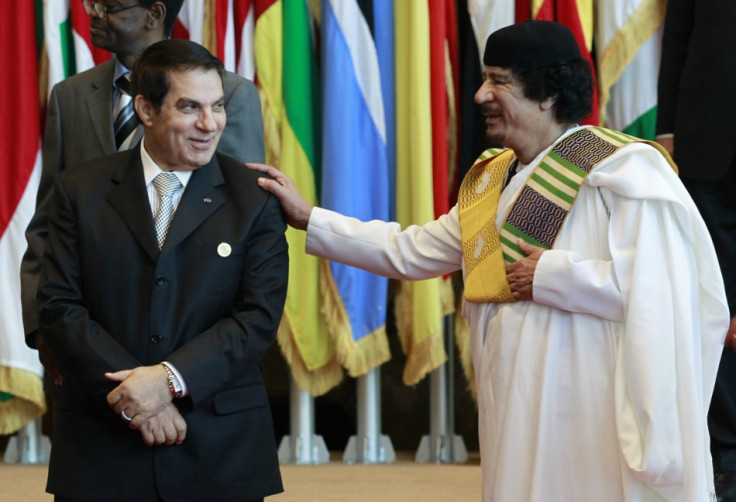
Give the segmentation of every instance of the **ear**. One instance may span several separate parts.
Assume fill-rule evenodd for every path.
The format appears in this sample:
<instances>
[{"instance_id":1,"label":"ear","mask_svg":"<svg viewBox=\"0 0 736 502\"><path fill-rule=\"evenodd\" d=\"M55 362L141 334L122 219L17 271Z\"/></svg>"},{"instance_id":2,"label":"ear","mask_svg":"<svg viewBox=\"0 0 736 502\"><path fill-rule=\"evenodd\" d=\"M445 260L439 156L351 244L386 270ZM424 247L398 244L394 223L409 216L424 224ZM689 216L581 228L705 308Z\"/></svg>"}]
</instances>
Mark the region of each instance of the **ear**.
<instances>
[{"instance_id":1,"label":"ear","mask_svg":"<svg viewBox=\"0 0 736 502\"><path fill-rule=\"evenodd\" d=\"M145 127L151 127L153 124L153 115L155 114L155 110L151 102L142 95L135 95L134 102L134 107L137 114L139 118Z\"/></svg>"},{"instance_id":2,"label":"ear","mask_svg":"<svg viewBox=\"0 0 736 502\"><path fill-rule=\"evenodd\" d=\"M158 1L149 6L148 13L146 20L146 27L152 30L160 28L163 30L163 27L166 15L166 6L162 2Z\"/></svg>"},{"instance_id":3,"label":"ear","mask_svg":"<svg viewBox=\"0 0 736 502\"><path fill-rule=\"evenodd\" d=\"M540 110L545 111L547 111L551 109L555 104L557 100L556 96L548 98L547 99L539 103Z\"/></svg>"}]
</instances>

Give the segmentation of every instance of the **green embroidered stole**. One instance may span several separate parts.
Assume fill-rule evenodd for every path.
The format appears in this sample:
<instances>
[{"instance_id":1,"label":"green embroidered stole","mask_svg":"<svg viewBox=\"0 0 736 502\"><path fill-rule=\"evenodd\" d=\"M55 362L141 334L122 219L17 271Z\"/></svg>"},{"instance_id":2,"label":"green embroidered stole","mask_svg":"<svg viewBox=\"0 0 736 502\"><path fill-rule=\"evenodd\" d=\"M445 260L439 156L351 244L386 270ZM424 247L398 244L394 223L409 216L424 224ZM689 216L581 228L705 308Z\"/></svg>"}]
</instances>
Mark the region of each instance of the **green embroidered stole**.
<instances>
[{"instance_id":1,"label":"green embroidered stole","mask_svg":"<svg viewBox=\"0 0 736 502\"><path fill-rule=\"evenodd\" d=\"M465 295L467 300L473 302L515 302L506 277L505 266L526 257L516 243L519 238L533 245L548 249L552 248L574 203L583 181L594 168L624 145L635 142L644 142L657 148L674 167L669 155L657 144L604 128L592 127L578 130L557 142L534 169L531 175L519 193L499 231L495 227L496 212L503 183L514 156L512 151L486 151L476 162L462 183L458 200L462 245L466 270Z\"/></svg>"}]
</instances>

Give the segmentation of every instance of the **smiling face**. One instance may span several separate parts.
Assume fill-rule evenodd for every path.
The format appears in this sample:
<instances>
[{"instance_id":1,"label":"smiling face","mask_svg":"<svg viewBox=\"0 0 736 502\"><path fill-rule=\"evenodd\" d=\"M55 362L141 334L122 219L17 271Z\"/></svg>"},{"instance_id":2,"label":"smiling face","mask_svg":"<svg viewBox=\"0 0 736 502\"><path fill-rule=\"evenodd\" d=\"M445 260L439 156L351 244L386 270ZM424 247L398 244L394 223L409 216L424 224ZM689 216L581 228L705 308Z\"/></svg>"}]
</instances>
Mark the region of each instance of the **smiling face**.
<instances>
[{"instance_id":1,"label":"smiling face","mask_svg":"<svg viewBox=\"0 0 736 502\"><path fill-rule=\"evenodd\" d=\"M511 70L499 67L487 67L484 76L484 80L475 95L475 102L481 106L482 113L485 117L486 135L491 142L512 148L531 133L535 135L538 124L538 115L544 111L540 109L540 104L525 97L522 85L514 76Z\"/></svg>"},{"instance_id":2,"label":"smiling face","mask_svg":"<svg viewBox=\"0 0 736 502\"><path fill-rule=\"evenodd\" d=\"M167 72L170 83L170 87L162 102L160 110L156 110L151 102L141 95L137 95L135 99L136 110L145 127L145 149L161 169L167 171L180 170L195 170L209 162L215 151L226 122L222 81L216 70L193 69L182 71Z\"/></svg>"}]
</instances>

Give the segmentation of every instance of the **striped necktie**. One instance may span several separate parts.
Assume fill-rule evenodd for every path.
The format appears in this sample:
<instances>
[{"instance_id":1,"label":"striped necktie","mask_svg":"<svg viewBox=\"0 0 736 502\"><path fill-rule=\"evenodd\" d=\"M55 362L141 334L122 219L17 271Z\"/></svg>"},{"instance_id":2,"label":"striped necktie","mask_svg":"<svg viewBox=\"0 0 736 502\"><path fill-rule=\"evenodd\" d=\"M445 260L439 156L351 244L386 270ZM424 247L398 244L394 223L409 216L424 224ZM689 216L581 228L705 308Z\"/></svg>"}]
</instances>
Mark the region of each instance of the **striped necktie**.
<instances>
[{"instance_id":1,"label":"striped necktie","mask_svg":"<svg viewBox=\"0 0 736 502\"><path fill-rule=\"evenodd\" d=\"M134 111L133 100L130 94L130 83L128 78L129 72L116 79L116 85L118 92L118 96L114 111L114 122L113 126L116 145L118 151L126 149L130 146L130 141L126 141L133 133L138 125L138 118Z\"/></svg>"},{"instance_id":2,"label":"striped necktie","mask_svg":"<svg viewBox=\"0 0 736 502\"><path fill-rule=\"evenodd\" d=\"M160 199L154 218L154 224L160 249L163 247L174 212L173 207L173 195L182 185L178 177L173 172L165 172L159 174L154 178L153 183L159 195Z\"/></svg>"}]
</instances>

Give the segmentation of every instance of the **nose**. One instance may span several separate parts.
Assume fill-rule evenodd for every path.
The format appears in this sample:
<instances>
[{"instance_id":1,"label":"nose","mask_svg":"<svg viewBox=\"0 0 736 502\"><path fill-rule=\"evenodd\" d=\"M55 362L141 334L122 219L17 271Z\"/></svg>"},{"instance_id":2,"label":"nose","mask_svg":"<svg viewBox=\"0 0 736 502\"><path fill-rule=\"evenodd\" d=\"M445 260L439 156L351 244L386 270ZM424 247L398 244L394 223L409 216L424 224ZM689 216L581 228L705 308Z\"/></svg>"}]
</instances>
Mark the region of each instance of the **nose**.
<instances>
[{"instance_id":1,"label":"nose","mask_svg":"<svg viewBox=\"0 0 736 502\"><path fill-rule=\"evenodd\" d=\"M199 115L199 119L197 125L201 130L210 132L217 129L217 123L213 114L212 110L209 108L203 108Z\"/></svg>"},{"instance_id":2,"label":"nose","mask_svg":"<svg viewBox=\"0 0 736 502\"><path fill-rule=\"evenodd\" d=\"M490 83L485 79L477 91L474 96L474 101L479 105L485 102L493 99L493 95Z\"/></svg>"}]
</instances>

